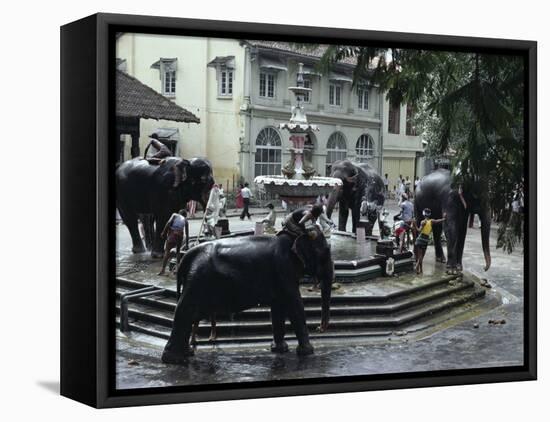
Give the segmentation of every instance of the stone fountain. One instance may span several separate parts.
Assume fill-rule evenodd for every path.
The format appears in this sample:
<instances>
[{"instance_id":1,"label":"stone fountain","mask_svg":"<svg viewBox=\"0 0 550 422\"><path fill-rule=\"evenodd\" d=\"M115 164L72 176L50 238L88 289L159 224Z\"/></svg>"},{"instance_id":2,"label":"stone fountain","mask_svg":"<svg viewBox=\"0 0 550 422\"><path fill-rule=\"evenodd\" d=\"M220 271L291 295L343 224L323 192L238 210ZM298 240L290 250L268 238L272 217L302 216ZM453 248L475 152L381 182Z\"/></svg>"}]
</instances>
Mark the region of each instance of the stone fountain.
<instances>
[{"instance_id":1,"label":"stone fountain","mask_svg":"<svg viewBox=\"0 0 550 422\"><path fill-rule=\"evenodd\" d=\"M288 212L302 206L314 203L318 196L328 194L337 186L342 185L342 181L336 178L315 176L315 171L311 163L303 152L308 148L307 141L309 134L319 130L318 126L308 123L303 104L304 95L311 92L311 88L304 87L303 70L303 63L298 63L297 84L288 89L295 95L296 104L292 108L289 122L281 123L278 127L291 133L289 139L292 145L289 149L291 155L289 162L284 165L280 175L257 176L253 182L268 193L277 195L288 204Z\"/></svg>"},{"instance_id":2,"label":"stone fountain","mask_svg":"<svg viewBox=\"0 0 550 422\"><path fill-rule=\"evenodd\" d=\"M307 142L309 134L320 129L316 125L308 123L303 104L304 95L312 90L304 87L303 72L303 64L299 62L298 67L296 86L288 87L295 97L295 104L292 108L290 120L279 125L280 129L288 131L290 135L289 139L292 145L290 149L290 159L283 167L280 175L257 176L253 181L258 187L271 194L275 194L287 203L289 212L308 204L313 204L318 196L328 194L337 186L342 186L342 181L337 178L314 176L315 171L310 160L311 154L304 153L309 147ZM364 233L357 238L355 234L344 232L334 232L329 240L335 262L335 274L338 281L348 282L358 281L376 277L385 274L387 256L376 254L376 240L365 241ZM412 268L411 253L395 254L391 251L395 261L396 271L406 271Z\"/></svg>"}]
</instances>

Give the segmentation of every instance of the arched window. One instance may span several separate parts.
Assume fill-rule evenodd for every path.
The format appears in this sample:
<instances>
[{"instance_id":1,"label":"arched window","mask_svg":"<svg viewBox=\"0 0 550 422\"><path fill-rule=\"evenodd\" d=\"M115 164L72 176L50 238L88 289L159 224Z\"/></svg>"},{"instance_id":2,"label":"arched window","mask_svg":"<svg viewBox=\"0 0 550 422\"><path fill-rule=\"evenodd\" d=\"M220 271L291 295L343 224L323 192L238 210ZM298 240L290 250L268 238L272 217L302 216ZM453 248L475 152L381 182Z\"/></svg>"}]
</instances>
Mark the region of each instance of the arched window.
<instances>
[{"instance_id":1,"label":"arched window","mask_svg":"<svg viewBox=\"0 0 550 422\"><path fill-rule=\"evenodd\" d=\"M374 142L371 136L366 134L362 134L357 141L356 146L357 161L362 162L367 162L374 157Z\"/></svg>"},{"instance_id":2,"label":"arched window","mask_svg":"<svg viewBox=\"0 0 550 422\"><path fill-rule=\"evenodd\" d=\"M256 142L255 165L255 176L264 175L281 175L281 165L282 143L278 132L274 128L268 127L261 130L257 137Z\"/></svg>"},{"instance_id":3,"label":"arched window","mask_svg":"<svg viewBox=\"0 0 550 422\"><path fill-rule=\"evenodd\" d=\"M326 170L326 175L330 176L331 172L331 168L332 164L336 161L345 159L347 155L347 151L346 140L344 136L341 132L334 132L329 138L327 142Z\"/></svg>"}]
</instances>

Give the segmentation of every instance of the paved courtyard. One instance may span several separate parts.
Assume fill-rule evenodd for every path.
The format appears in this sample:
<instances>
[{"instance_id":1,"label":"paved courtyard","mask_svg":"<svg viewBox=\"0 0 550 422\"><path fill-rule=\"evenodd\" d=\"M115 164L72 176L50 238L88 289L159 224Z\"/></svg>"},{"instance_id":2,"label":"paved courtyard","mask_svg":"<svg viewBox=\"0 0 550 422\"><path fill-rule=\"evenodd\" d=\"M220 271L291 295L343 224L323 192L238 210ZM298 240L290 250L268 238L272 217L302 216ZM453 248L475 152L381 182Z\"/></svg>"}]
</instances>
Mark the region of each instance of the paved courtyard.
<instances>
[{"instance_id":1,"label":"paved courtyard","mask_svg":"<svg viewBox=\"0 0 550 422\"><path fill-rule=\"evenodd\" d=\"M491 235L492 268L487 272L483 271L483 258L479 228L469 228L464 255L464 269L481 278L485 278L491 286L491 290L501 298L502 305L470 319L456 321L444 329L418 338L404 338L389 337L383 342L369 342L358 340L339 343L331 342L314 342L315 354L301 359L292 352L282 355L274 355L265 347L222 347L210 346L200 348L186 366L162 365L160 358L164 344L164 340L136 333L125 335L117 331L117 387L122 389L177 385L209 384L254 381L357 375L519 365L523 364L523 256L519 250L510 255L496 248L496 226ZM253 228L254 221L264 215L266 210L255 210L252 221L242 220L235 216L230 216L230 230L235 231ZM119 254L126 254L131 245L126 228L120 224L117 231ZM429 247L425 260L431 274L441 272L445 269L441 264L435 265L433 247ZM191 221L191 234L197 233L201 222L197 219ZM398 211L395 202L391 201L389 205L391 215ZM490 320L504 320L504 324L489 324Z\"/></svg>"}]
</instances>

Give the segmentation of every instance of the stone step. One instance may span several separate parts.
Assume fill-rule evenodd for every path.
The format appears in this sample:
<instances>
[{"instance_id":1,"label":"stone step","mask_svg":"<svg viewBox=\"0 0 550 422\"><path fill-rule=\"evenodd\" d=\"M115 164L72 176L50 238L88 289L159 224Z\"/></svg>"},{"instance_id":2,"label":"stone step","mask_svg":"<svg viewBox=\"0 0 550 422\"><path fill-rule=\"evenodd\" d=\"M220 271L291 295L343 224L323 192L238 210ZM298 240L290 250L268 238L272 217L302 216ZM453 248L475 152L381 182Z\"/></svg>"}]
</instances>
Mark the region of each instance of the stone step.
<instances>
[{"instance_id":1,"label":"stone step","mask_svg":"<svg viewBox=\"0 0 550 422\"><path fill-rule=\"evenodd\" d=\"M224 336L218 335L215 341L208 340L209 332L205 330L197 335L197 343L199 346L204 345L222 345L226 344L230 345L245 344L270 344L274 338L271 333L263 335L235 336ZM315 331L310 332L310 338L313 340L355 338L362 338L367 337L372 338L383 337L385 338L392 335L394 331L388 330L378 330L374 329L368 330L360 330L346 331L342 330L336 331L330 330L326 332L322 333ZM170 329L159 325L151 324L140 321L133 321L128 324L132 331L141 333L168 340L170 334ZM296 339L291 329L286 335L286 340L289 341ZM117 319L117 329L120 323Z\"/></svg>"},{"instance_id":2,"label":"stone step","mask_svg":"<svg viewBox=\"0 0 550 422\"><path fill-rule=\"evenodd\" d=\"M386 315L336 315L331 312L331 331L375 329L386 330L393 330L421 319L476 299L484 295L485 291L479 288L469 287L431 300L409 309ZM271 322L268 318L252 320L218 320L217 325L217 331L220 336L240 336L247 337L260 334L266 335L271 333ZM130 307L128 312L131 324L135 320L146 322L167 328L172 326L172 312L164 311L145 307L141 310ZM310 331L314 331L320 324L320 318L307 315L307 321ZM208 336L210 329L210 322L202 321L199 325L199 336ZM290 331L290 323L286 322Z\"/></svg>"},{"instance_id":3,"label":"stone step","mask_svg":"<svg viewBox=\"0 0 550 422\"><path fill-rule=\"evenodd\" d=\"M447 276L434 278L419 284L413 286L409 286L384 294L361 295L349 294L339 294L337 290L332 293L331 304L347 303L382 303L391 301L420 292L432 289L439 286L447 285L450 281L460 279L459 275L449 275ZM117 291L122 292L139 289L152 286L152 284L143 283L122 277L117 277ZM176 300L175 281L173 289L167 288L164 293L165 298L159 301L159 307L165 307L169 310L170 304L174 304ZM319 293L307 293L301 295L305 306L310 305L320 305L321 298Z\"/></svg>"},{"instance_id":4,"label":"stone step","mask_svg":"<svg viewBox=\"0 0 550 422\"><path fill-rule=\"evenodd\" d=\"M460 281L453 285L449 285L448 282L443 285L438 284L434 286L429 290L421 290L404 297L398 296L395 300L384 303L346 300L331 301L331 315L336 316L343 315L347 316L362 315L390 314L399 312L412 307L420 305L429 301L444 297L468 288L473 287L473 282L469 281ZM171 316L175 310L176 304L174 300L159 298L139 298L131 300L130 309L140 306L145 307L142 311L165 311ZM231 319L233 321L261 319L270 319L270 311L269 307L263 306L261 307L253 308L234 314ZM307 303L305 305L306 317L320 317L321 311L321 303L319 297L317 302ZM117 289L117 296L127 291L123 289ZM217 319L223 320L224 316L220 314Z\"/></svg>"}]
</instances>

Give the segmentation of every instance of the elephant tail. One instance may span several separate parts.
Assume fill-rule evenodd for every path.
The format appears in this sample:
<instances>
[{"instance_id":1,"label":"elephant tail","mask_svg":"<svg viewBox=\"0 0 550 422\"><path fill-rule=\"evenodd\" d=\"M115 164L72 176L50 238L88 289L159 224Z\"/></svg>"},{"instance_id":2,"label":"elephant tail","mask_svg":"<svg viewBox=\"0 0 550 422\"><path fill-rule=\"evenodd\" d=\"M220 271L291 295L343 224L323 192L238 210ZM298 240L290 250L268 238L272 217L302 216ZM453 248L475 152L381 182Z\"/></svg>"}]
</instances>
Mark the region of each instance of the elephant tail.
<instances>
[{"instance_id":1,"label":"elephant tail","mask_svg":"<svg viewBox=\"0 0 550 422\"><path fill-rule=\"evenodd\" d=\"M187 284L189 276L192 271L192 267L197 257L201 255L201 251L204 251L204 245L200 245L189 249L181 259L179 266L177 270L177 276L176 293L178 301L180 297Z\"/></svg>"},{"instance_id":2,"label":"elephant tail","mask_svg":"<svg viewBox=\"0 0 550 422\"><path fill-rule=\"evenodd\" d=\"M177 275L176 296L179 301L180 297L183 289L187 283L187 277L189 273L190 268L190 264L192 261L189 256L185 255L181 260L181 262L178 268Z\"/></svg>"}]
</instances>

